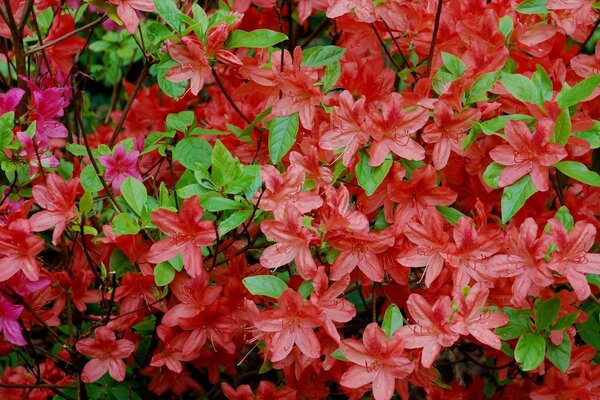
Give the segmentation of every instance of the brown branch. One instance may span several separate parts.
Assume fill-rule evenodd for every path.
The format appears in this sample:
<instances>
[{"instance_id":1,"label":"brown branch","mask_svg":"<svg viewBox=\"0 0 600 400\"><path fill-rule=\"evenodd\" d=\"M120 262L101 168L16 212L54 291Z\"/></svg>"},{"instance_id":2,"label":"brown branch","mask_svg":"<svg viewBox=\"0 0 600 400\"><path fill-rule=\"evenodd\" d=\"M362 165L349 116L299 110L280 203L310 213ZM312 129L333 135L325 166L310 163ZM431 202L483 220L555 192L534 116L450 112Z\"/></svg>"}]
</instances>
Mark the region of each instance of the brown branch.
<instances>
[{"instance_id":1,"label":"brown branch","mask_svg":"<svg viewBox=\"0 0 600 400\"><path fill-rule=\"evenodd\" d=\"M374 23L370 23L371 27L375 34L380 44L383 48L385 53L395 68L397 73L401 71L401 67L396 63L381 36L377 30Z\"/></svg>"},{"instance_id":2,"label":"brown branch","mask_svg":"<svg viewBox=\"0 0 600 400\"><path fill-rule=\"evenodd\" d=\"M216 83L227 100L234 110L246 123L250 125L252 123L242 112L235 103L223 85L216 71L212 65L211 67L211 71Z\"/></svg>"},{"instance_id":3,"label":"brown branch","mask_svg":"<svg viewBox=\"0 0 600 400\"><path fill-rule=\"evenodd\" d=\"M138 93L142 86L143 82L147 76L150 68L154 62L153 60L147 59L137 80L130 96L126 105L125 106L112 134L109 141L109 147L113 147L115 143L119 133Z\"/></svg>"},{"instance_id":4,"label":"brown branch","mask_svg":"<svg viewBox=\"0 0 600 400\"><path fill-rule=\"evenodd\" d=\"M436 42L438 33L441 16L442 9L443 5L443 0L438 0L438 3L435 18L434 29L432 35L432 39L429 53L426 73L426 77L430 76L433 59Z\"/></svg>"}]
</instances>

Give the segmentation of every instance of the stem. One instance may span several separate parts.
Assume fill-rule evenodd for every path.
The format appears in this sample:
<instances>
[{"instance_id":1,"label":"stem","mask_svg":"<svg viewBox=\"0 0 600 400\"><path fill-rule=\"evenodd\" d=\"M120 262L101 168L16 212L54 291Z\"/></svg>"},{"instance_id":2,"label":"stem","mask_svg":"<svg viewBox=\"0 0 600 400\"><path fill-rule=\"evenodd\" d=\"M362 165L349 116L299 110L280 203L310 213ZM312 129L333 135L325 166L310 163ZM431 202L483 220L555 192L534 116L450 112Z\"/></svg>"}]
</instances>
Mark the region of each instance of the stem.
<instances>
[{"instance_id":1,"label":"stem","mask_svg":"<svg viewBox=\"0 0 600 400\"><path fill-rule=\"evenodd\" d=\"M395 68L397 72L401 71L401 67L396 63L392 56L392 55L386 45L376 28L374 23L370 23L371 27L375 34L379 42L383 48L385 53Z\"/></svg>"},{"instance_id":2,"label":"stem","mask_svg":"<svg viewBox=\"0 0 600 400\"><path fill-rule=\"evenodd\" d=\"M149 60L147 59L140 74L126 105L125 106L112 134L109 141L109 147L113 147L120 131L131 108L139 90L140 90L144 80L148 74L151 66L154 62L153 60Z\"/></svg>"},{"instance_id":3,"label":"stem","mask_svg":"<svg viewBox=\"0 0 600 400\"><path fill-rule=\"evenodd\" d=\"M108 16L104 15L99 19L87 24L68 33L56 39L51 41L28 50L24 55L29 56L39 51L42 51L73 36L88 29L92 28L102 23L108 19ZM41 36L40 39L41 42Z\"/></svg>"},{"instance_id":4,"label":"stem","mask_svg":"<svg viewBox=\"0 0 600 400\"><path fill-rule=\"evenodd\" d=\"M215 81L225 97L234 110L246 123L250 125L252 123L242 112L235 103L223 85L216 71L212 65L211 67L211 71Z\"/></svg>"},{"instance_id":5,"label":"stem","mask_svg":"<svg viewBox=\"0 0 600 400\"><path fill-rule=\"evenodd\" d=\"M426 77L430 76L433 59L434 53L439 27L440 22L443 3L443 0L438 0L438 4L435 19L434 28L432 36L432 40L429 53L426 73Z\"/></svg>"},{"instance_id":6,"label":"stem","mask_svg":"<svg viewBox=\"0 0 600 400\"><path fill-rule=\"evenodd\" d=\"M579 48L577 53L576 54L578 56L581 52L586 46L592 38L595 32L599 26L600 24L600 17L598 17L596 21L596 22L586 38Z\"/></svg>"}]
</instances>

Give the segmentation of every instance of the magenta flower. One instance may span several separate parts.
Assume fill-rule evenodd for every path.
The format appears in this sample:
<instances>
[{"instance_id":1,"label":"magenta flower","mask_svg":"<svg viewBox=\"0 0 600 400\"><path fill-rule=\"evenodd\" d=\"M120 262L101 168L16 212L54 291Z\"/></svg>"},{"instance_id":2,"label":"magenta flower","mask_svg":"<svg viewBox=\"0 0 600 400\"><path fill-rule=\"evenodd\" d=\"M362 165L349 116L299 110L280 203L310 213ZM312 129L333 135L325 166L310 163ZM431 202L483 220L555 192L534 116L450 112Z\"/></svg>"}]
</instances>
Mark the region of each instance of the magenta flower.
<instances>
[{"instance_id":1,"label":"magenta flower","mask_svg":"<svg viewBox=\"0 0 600 400\"><path fill-rule=\"evenodd\" d=\"M8 112L14 111L17 107L25 93L24 89L17 88L13 88L9 90L4 94L0 94L0 116Z\"/></svg>"},{"instance_id":2,"label":"magenta flower","mask_svg":"<svg viewBox=\"0 0 600 400\"><path fill-rule=\"evenodd\" d=\"M65 88L54 87L45 89L41 89L28 82L31 91L33 106L30 110L31 119L36 121L36 139L44 150L48 144L49 139L57 139L67 137L68 132L65 126L59 120L64 116L64 109L68 106L69 102L65 99L65 94L68 94Z\"/></svg>"},{"instance_id":3,"label":"magenta flower","mask_svg":"<svg viewBox=\"0 0 600 400\"><path fill-rule=\"evenodd\" d=\"M100 156L99 160L106 168L105 178L110 182L116 193L120 192L120 187L125 178L130 177L140 180L143 180L137 165L139 151L135 150L130 153L127 153L124 147L120 144L115 152L113 156Z\"/></svg>"},{"instance_id":4,"label":"magenta flower","mask_svg":"<svg viewBox=\"0 0 600 400\"><path fill-rule=\"evenodd\" d=\"M15 305L7 301L3 300L0 303L0 330L4 335L5 339L10 343L23 346L26 342L21 331L21 326L18 319L24 307L21 305Z\"/></svg>"}]
</instances>

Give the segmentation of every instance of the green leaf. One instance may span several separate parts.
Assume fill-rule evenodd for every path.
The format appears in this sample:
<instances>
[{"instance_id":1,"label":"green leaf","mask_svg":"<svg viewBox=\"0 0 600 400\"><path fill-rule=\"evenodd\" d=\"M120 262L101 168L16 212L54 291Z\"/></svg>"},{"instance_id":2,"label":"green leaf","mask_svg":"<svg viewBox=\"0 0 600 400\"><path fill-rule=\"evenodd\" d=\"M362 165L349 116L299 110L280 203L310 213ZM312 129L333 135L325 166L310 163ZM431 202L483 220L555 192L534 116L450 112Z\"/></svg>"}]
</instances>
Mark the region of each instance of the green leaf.
<instances>
[{"instance_id":1,"label":"green leaf","mask_svg":"<svg viewBox=\"0 0 600 400\"><path fill-rule=\"evenodd\" d=\"M500 81L510 94L520 101L541 105L541 100L538 94L539 92L535 85L531 80L520 74L511 74L503 73L501 76Z\"/></svg>"},{"instance_id":2,"label":"green leaf","mask_svg":"<svg viewBox=\"0 0 600 400\"><path fill-rule=\"evenodd\" d=\"M457 78L453 74L439 70L433 78L432 87L438 95L443 95L445 85L455 80Z\"/></svg>"},{"instance_id":3,"label":"green leaf","mask_svg":"<svg viewBox=\"0 0 600 400\"><path fill-rule=\"evenodd\" d=\"M283 33L267 29L257 29L249 32L241 30L237 30L232 32L227 43L227 48L267 48L284 41L289 38Z\"/></svg>"},{"instance_id":4,"label":"green leaf","mask_svg":"<svg viewBox=\"0 0 600 400\"><path fill-rule=\"evenodd\" d=\"M142 209L146 203L147 197L147 192L145 187L143 183L136 179L132 177L127 177L123 182L120 189L123 197L127 203L136 214L140 216L142 215Z\"/></svg>"},{"instance_id":5,"label":"green leaf","mask_svg":"<svg viewBox=\"0 0 600 400\"><path fill-rule=\"evenodd\" d=\"M588 98L592 93L600 84L600 74L596 74L581 81L571 88L564 84L562 91L556 96L556 101L561 109L568 108Z\"/></svg>"},{"instance_id":6,"label":"green leaf","mask_svg":"<svg viewBox=\"0 0 600 400\"><path fill-rule=\"evenodd\" d=\"M558 315L560 308L560 301L558 296L554 296L554 297L544 301L539 298L534 302L535 320L536 326L538 330L545 329L551 326L555 319Z\"/></svg>"},{"instance_id":7,"label":"green leaf","mask_svg":"<svg viewBox=\"0 0 600 400\"><path fill-rule=\"evenodd\" d=\"M475 81L471 87L466 93L466 103L468 104L477 102L487 100L487 92L492 89L498 78L498 72L491 72L485 74L481 76Z\"/></svg>"},{"instance_id":8,"label":"green leaf","mask_svg":"<svg viewBox=\"0 0 600 400\"><path fill-rule=\"evenodd\" d=\"M551 141L563 146L567 143L571 133L571 121L569 112L568 108L562 111L557 118L555 122L553 135Z\"/></svg>"},{"instance_id":9,"label":"green leaf","mask_svg":"<svg viewBox=\"0 0 600 400\"><path fill-rule=\"evenodd\" d=\"M537 190L532 181L530 176L526 175L513 184L504 188L501 200L502 222L505 223L509 221L520 209L525 203L527 199L537 192Z\"/></svg>"},{"instance_id":10,"label":"green leaf","mask_svg":"<svg viewBox=\"0 0 600 400\"><path fill-rule=\"evenodd\" d=\"M154 5L159 16L163 19L176 31L180 34L184 29L186 23L193 24L194 22L192 19L179 10L176 4L171 0L153 0Z\"/></svg>"},{"instance_id":11,"label":"green leaf","mask_svg":"<svg viewBox=\"0 0 600 400\"><path fill-rule=\"evenodd\" d=\"M287 284L283 280L276 276L272 275L258 275L244 278L242 282L249 292L254 295L260 295L278 299L283 292L287 289Z\"/></svg>"},{"instance_id":12,"label":"green leaf","mask_svg":"<svg viewBox=\"0 0 600 400\"><path fill-rule=\"evenodd\" d=\"M175 276L176 270L167 262L162 262L157 264L154 270L154 275L155 281L158 286L165 286L172 282Z\"/></svg>"},{"instance_id":13,"label":"green leaf","mask_svg":"<svg viewBox=\"0 0 600 400\"><path fill-rule=\"evenodd\" d=\"M591 300L586 302L580 307L581 311L587 315L587 319L584 323L576 324L577 332L586 344L592 345L598 353L600 350L600 335L597 333L600 332L600 305Z\"/></svg>"},{"instance_id":14,"label":"green leaf","mask_svg":"<svg viewBox=\"0 0 600 400\"><path fill-rule=\"evenodd\" d=\"M169 114L166 118L166 130L174 130L182 132L187 132L189 127L194 123L195 117L193 111L185 111L175 114Z\"/></svg>"},{"instance_id":15,"label":"green leaf","mask_svg":"<svg viewBox=\"0 0 600 400\"><path fill-rule=\"evenodd\" d=\"M536 66L536 70L532 75L532 81L538 90L538 94L540 95L540 99L541 103L552 99L553 91L553 85L551 80L544 68L538 64Z\"/></svg>"},{"instance_id":16,"label":"green leaf","mask_svg":"<svg viewBox=\"0 0 600 400\"><path fill-rule=\"evenodd\" d=\"M178 142L173 153L173 157L185 167L188 169L194 170L196 162L208 167L210 165L211 159L212 149L209 143L203 139L195 137L187 137Z\"/></svg>"},{"instance_id":17,"label":"green leaf","mask_svg":"<svg viewBox=\"0 0 600 400\"><path fill-rule=\"evenodd\" d=\"M221 237L222 236L241 225L245 221L252 215L252 210L246 209L248 210L239 210L234 212L228 217L220 222L218 226Z\"/></svg>"},{"instance_id":18,"label":"green leaf","mask_svg":"<svg viewBox=\"0 0 600 400\"><path fill-rule=\"evenodd\" d=\"M567 231L568 232L570 232L574 225L574 221L573 217L570 213L568 208L565 206L561 206L557 211L554 217L560 220Z\"/></svg>"},{"instance_id":19,"label":"green leaf","mask_svg":"<svg viewBox=\"0 0 600 400\"><path fill-rule=\"evenodd\" d=\"M235 200L219 196L206 196L206 195L201 198L201 204L206 210L210 212L214 212L228 210L235 210L243 208L248 205Z\"/></svg>"},{"instance_id":20,"label":"green leaf","mask_svg":"<svg viewBox=\"0 0 600 400\"><path fill-rule=\"evenodd\" d=\"M224 146L220 140L217 140L214 145L212 153L212 160L211 179L214 184L219 188L223 187L226 182L235 180L242 174L242 167L239 161L233 158L228 149Z\"/></svg>"},{"instance_id":21,"label":"green leaf","mask_svg":"<svg viewBox=\"0 0 600 400\"><path fill-rule=\"evenodd\" d=\"M509 323L506 325L495 329L495 332L504 340L511 340L521 336L531 327L530 317L531 311L529 310L517 309L513 309L509 307L504 307L503 312L509 316Z\"/></svg>"},{"instance_id":22,"label":"green leaf","mask_svg":"<svg viewBox=\"0 0 600 400\"><path fill-rule=\"evenodd\" d=\"M442 51L441 55L444 64L447 70L452 74L457 77L459 77L466 70L466 66L462 60L454 55Z\"/></svg>"},{"instance_id":23,"label":"green leaf","mask_svg":"<svg viewBox=\"0 0 600 400\"><path fill-rule=\"evenodd\" d=\"M535 120L532 116L521 114L515 114L511 115L504 115L490 119L491 120L484 121L478 124L482 130L483 133L487 135L493 135L504 128L508 121L513 120L524 121L528 123Z\"/></svg>"},{"instance_id":24,"label":"green leaf","mask_svg":"<svg viewBox=\"0 0 600 400\"><path fill-rule=\"evenodd\" d=\"M572 346L568 336L565 331L563 334L563 340L559 346L554 345L552 342L548 342L547 346L546 355L549 360L559 369L563 372L567 370L570 362L571 356L571 350Z\"/></svg>"},{"instance_id":25,"label":"green leaf","mask_svg":"<svg viewBox=\"0 0 600 400\"><path fill-rule=\"evenodd\" d=\"M156 64L151 67L151 71L155 72L157 77L158 82L161 90L168 96L176 100L178 100L185 92L187 84L186 81L180 82L173 82L167 79L166 76L170 69L174 67L180 65L169 57L165 57L160 63L161 64Z\"/></svg>"},{"instance_id":26,"label":"green leaf","mask_svg":"<svg viewBox=\"0 0 600 400\"><path fill-rule=\"evenodd\" d=\"M508 15L503 16L505 17L500 18L499 25L499 31L505 36L506 40L510 39L511 36L514 30L514 22L512 18Z\"/></svg>"},{"instance_id":27,"label":"green leaf","mask_svg":"<svg viewBox=\"0 0 600 400\"><path fill-rule=\"evenodd\" d=\"M600 274L586 274L586 280L591 284L596 286L596 287L600 288Z\"/></svg>"},{"instance_id":28,"label":"green leaf","mask_svg":"<svg viewBox=\"0 0 600 400\"><path fill-rule=\"evenodd\" d=\"M436 206L437 209L442 215L451 225L455 225L461 217L465 217L466 215L459 211L454 208L445 206Z\"/></svg>"},{"instance_id":29,"label":"green leaf","mask_svg":"<svg viewBox=\"0 0 600 400\"><path fill-rule=\"evenodd\" d=\"M558 320L556 324L552 326L551 330L562 330L567 328L571 326L579 316L581 312L575 312L566 315Z\"/></svg>"},{"instance_id":30,"label":"green leaf","mask_svg":"<svg viewBox=\"0 0 600 400\"><path fill-rule=\"evenodd\" d=\"M590 171L585 165L579 162L573 161L563 161L554 165L559 171L568 176L576 180L589 185L597 187L600 187L600 175L594 171Z\"/></svg>"},{"instance_id":31,"label":"green leaf","mask_svg":"<svg viewBox=\"0 0 600 400\"><path fill-rule=\"evenodd\" d=\"M600 122L595 121L593 127L586 131L581 132L573 133L573 136L579 137L589 142L591 148L593 149L600 148Z\"/></svg>"},{"instance_id":32,"label":"green leaf","mask_svg":"<svg viewBox=\"0 0 600 400\"><path fill-rule=\"evenodd\" d=\"M329 65L340 60L346 50L344 48L332 45L326 46L317 46L311 47L307 49L303 52L302 59L302 66L319 67Z\"/></svg>"},{"instance_id":33,"label":"green leaf","mask_svg":"<svg viewBox=\"0 0 600 400\"><path fill-rule=\"evenodd\" d=\"M257 126L267 115L269 115L272 109L273 108L269 107L268 108L264 110L259 114L257 115L250 125L248 125L239 135L235 135L239 138L237 139L244 141L249 142L252 140L250 136L252 131L256 125Z\"/></svg>"},{"instance_id":34,"label":"green leaf","mask_svg":"<svg viewBox=\"0 0 600 400\"><path fill-rule=\"evenodd\" d=\"M14 112L10 111L0 116L0 151L1 151L8 147L12 142L14 134L12 129L14 128Z\"/></svg>"},{"instance_id":35,"label":"green leaf","mask_svg":"<svg viewBox=\"0 0 600 400\"><path fill-rule=\"evenodd\" d=\"M95 170L92 164L88 164L82 171L80 175L80 182L82 186L85 190L89 190L91 192L97 192L103 189L102 183L97 175Z\"/></svg>"},{"instance_id":36,"label":"green leaf","mask_svg":"<svg viewBox=\"0 0 600 400\"><path fill-rule=\"evenodd\" d=\"M337 82L341 74L341 64L338 60L338 62L334 62L326 66L326 68L322 78L322 91L325 92L329 91Z\"/></svg>"},{"instance_id":37,"label":"green leaf","mask_svg":"<svg viewBox=\"0 0 600 400\"><path fill-rule=\"evenodd\" d=\"M546 6L547 0L526 0L521 3L515 8L518 13L525 14L545 14L549 12Z\"/></svg>"},{"instance_id":38,"label":"green leaf","mask_svg":"<svg viewBox=\"0 0 600 400\"><path fill-rule=\"evenodd\" d=\"M88 154L87 150L85 146L79 144L67 143L66 149L72 154L76 156L88 156Z\"/></svg>"},{"instance_id":39,"label":"green leaf","mask_svg":"<svg viewBox=\"0 0 600 400\"><path fill-rule=\"evenodd\" d=\"M197 28L193 30L196 32L199 37L204 37L205 34L208 27L209 20L207 15L203 8L196 3L192 5L193 19Z\"/></svg>"},{"instance_id":40,"label":"green leaf","mask_svg":"<svg viewBox=\"0 0 600 400\"><path fill-rule=\"evenodd\" d=\"M335 350L331 355L332 358L343 361L349 361L341 351L339 348Z\"/></svg>"},{"instance_id":41,"label":"green leaf","mask_svg":"<svg viewBox=\"0 0 600 400\"><path fill-rule=\"evenodd\" d=\"M367 196L369 196L373 194L388 174L393 162L392 158L389 155L382 164L376 167L373 167L368 164L369 156L364 152L360 152L360 159L355 169L357 180L360 187L364 189Z\"/></svg>"},{"instance_id":42,"label":"green leaf","mask_svg":"<svg viewBox=\"0 0 600 400\"><path fill-rule=\"evenodd\" d=\"M287 153L295 143L299 126L299 120L298 113L293 114L285 117L275 117L272 121L270 127L270 131L268 139L268 146L270 159L273 164L277 164Z\"/></svg>"},{"instance_id":43,"label":"green leaf","mask_svg":"<svg viewBox=\"0 0 600 400\"><path fill-rule=\"evenodd\" d=\"M505 167L495 162L491 162L488 166L484 172L483 177L484 182L491 188L495 189L499 188L498 182L501 174Z\"/></svg>"},{"instance_id":44,"label":"green leaf","mask_svg":"<svg viewBox=\"0 0 600 400\"><path fill-rule=\"evenodd\" d=\"M133 271L133 268L131 263L127 256L116 246L112 252L109 263L110 271L115 273L119 280L126 272Z\"/></svg>"},{"instance_id":45,"label":"green leaf","mask_svg":"<svg viewBox=\"0 0 600 400\"><path fill-rule=\"evenodd\" d=\"M93 196L92 196L90 191L86 190L82 196L79 201L79 211L80 211L82 215L87 215L92 210L93 206Z\"/></svg>"},{"instance_id":46,"label":"green leaf","mask_svg":"<svg viewBox=\"0 0 600 400\"><path fill-rule=\"evenodd\" d=\"M116 214L112 221L113 229L114 234L137 234L140 230L137 219L130 215L126 213Z\"/></svg>"},{"instance_id":47,"label":"green leaf","mask_svg":"<svg viewBox=\"0 0 600 400\"><path fill-rule=\"evenodd\" d=\"M403 326L403 318L401 313L399 309L396 304L391 304L386 310L382 324L382 328L386 334L389 340L392 337L393 333Z\"/></svg>"},{"instance_id":48,"label":"green leaf","mask_svg":"<svg viewBox=\"0 0 600 400\"><path fill-rule=\"evenodd\" d=\"M520 365L521 370L526 371L530 371L535 369L540 366L544 359L546 348L546 342L543 337L536 333L530 332L526 332L519 340L515 349L515 359Z\"/></svg>"},{"instance_id":49,"label":"green leaf","mask_svg":"<svg viewBox=\"0 0 600 400\"><path fill-rule=\"evenodd\" d=\"M299 285L298 291L301 295L303 298L307 299L314 290L314 287L312 281L308 280L305 281L304 280L300 286Z\"/></svg>"}]
</instances>

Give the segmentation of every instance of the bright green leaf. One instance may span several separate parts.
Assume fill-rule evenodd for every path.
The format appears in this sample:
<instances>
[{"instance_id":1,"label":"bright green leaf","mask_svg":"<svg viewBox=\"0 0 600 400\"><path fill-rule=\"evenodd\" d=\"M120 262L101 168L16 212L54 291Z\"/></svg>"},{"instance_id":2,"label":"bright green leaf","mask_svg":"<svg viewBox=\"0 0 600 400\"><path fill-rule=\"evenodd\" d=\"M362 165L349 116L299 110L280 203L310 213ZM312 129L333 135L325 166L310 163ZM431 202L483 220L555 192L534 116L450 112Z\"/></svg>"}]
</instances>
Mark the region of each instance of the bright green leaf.
<instances>
[{"instance_id":1,"label":"bright green leaf","mask_svg":"<svg viewBox=\"0 0 600 400\"><path fill-rule=\"evenodd\" d=\"M501 200L502 223L507 223L521 208L525 203L527 199L537 192L537 190L532 181L530 176L526 175L511 185L504 188Z\"/></svg>"},{"instance_id":2,"label":"bright green leaf","mask_svg":"<svg viewBox=\"0 0 600 400\"><path fill-rule=\"evenodd\" d=\"M303 51L302 60L302 66L319 67L329 65L333 63L338 62L345 52L346 50L344 48L332 45L326 46L317 46L311 47Z\"/></svg>"},{"instance_id":3,"label":"bright green leaf","mask_svg":"<svg viewBox=\"0 0 600 400\"><path fill-rule=\"evenodd\" d=\"M488 166L484 172L483 177L484 182L491 188L495 189L499 188L498 182L501 174L505 167L495 162L491 162Z\"/></svg>"},{"instance_id":4,"label":"bright green leaf","mask_svg":"<svg viewBox=\"0 0 600 400\"><path fill-rule=\"evenodd\" d=\"M500 81L504 87L508 90L509 93L517 99L523 102L527 102L541 105L541 100L538 94L538 90L533 82L526 77L520 74L511 74L503 73L501 76Z\"/></svg>"},{"instance_id":5,"label":"bright green leaf","mask_svg":"<svg viewBox=\"0 0 600 400\"><path fill-rule=\"evenodd\" d=\"M437 209L440 213L451 225L455 225L461 217L465 217L466 215L459 211L454 208L445 206L436 206Z\"/></svg>"},{"instance_id":6,"label":"bright green leaf","mask_svg":"<svg viewBox=\"0 0 600 400\"><path fill-rule=\"evenodd\" d=\"M299 120L298 113L293 114L285 117L275 117L272 121L270 127L270 131L268 139L268 146L270 159L273 164L277 164L287 153L295 143L299 126Z\"/></svg>"},{"instance_id":7,"label":"bright green leaf","mask_svg":"<svg viewBox=\"0 0 600 400\"><path fill-rule=\"evenodd\" d=\"M548 9L546 7L547 0L526 0L516 6L516 11L522 14L544 14L548 13Z\"/></svg>"},{"instance_id":8,"label":"bright green leaf","mask_svg":"<svg viewBox=\"0 0 600 400\"><path fill-rule=\"evenodd\" d=\"M89 190L91 192L97 192L103 189L103 186L92 164L88 164L82 171L80 175L80 182L82 186L85 190Z\"/></svg>"},{"instance_id":9,"label":"bright green leaf","mask_svg":"<svg viewBox=\"0 0 600 400\"><path fill-rule=\"evenodd\" d=\"M165 286L171 283L175 276L176 270L167 262L162 262L157 264L154 270L154 275L155 281L158 286Z\"/></svg>"},{"instance_id":10,"label":"bright green leaf","mask_svg":"<svg viewBox=\"0 0 600 400\"><path fill-rule=\"evenodd\" d=\"M245 221L252 215L252 210L249 209L245 210L239 210L234 212L228 217L220 222L218 226L221 237L222 236L241 225Z\"/></svg>"},{"instance_id":11,"label":"bright green leaf","mask_svg":"<svg viewBox=\"0 0 600 400\"><path fill-rule=\"evenodd\" d=\"M399 309L396 304L391 304L386 310L382 324L382 328L386 334L389 340L393 333L403 326L403 318L401 313Z\"/></svg>"},{"instance_id":12,"label":"bright green leaf","mask_svg":"<svg viewBox=\"0 0 600 400\"><path fill-rule=\"evenodd\" d=\"M361 152L359 161L355 169L357 180L360 187L364 189L367 196L372 195L386 177L393 163L392 159L389 155L382 164L376 167L373 167L368 164L369 157L365 152Z\"/></svg>"},{"instance_id":13,"label":"bright green leaf","mask_svg":"<svg viewBox=\"0 0 600 400\"><path fill-rule=\"evenodd\" d=\"M199 163L207 167L210 165L211 159L212 149L209 143L203 139L195 137L187 137L178 142L173 153L173 157L185 167L190 170L194 170L195 164Z\"/></svg>"},{"instance_id":14,"label":"bright green leaf","mask_svg":"<svg viewBox=\"0 0 600 400\"><path fill-rule=\"evenodd\" d=\"M562 225L566 228L567 232L570 232L574 225L574 221L573 217L570 213L568 208L565 206L561 206L557 211L554 217L558 219L564 224Z\"/></svg>"},{"instance_id":15,"label":"bright green leaf","mask_svg":"<svg viewBox=\"0 0 600 400\"><path fill-rule=\"evenodd\" d=\"M127 203L131 208L137 215L141 216L143 207L146 203L147 197L147 192L145 187L143 183L136 179L132 177L127 177L123 182L120 188L122 195Z\"/></svg>"},{"instance_id":16,"label":"bright green leaf","mask_svg":"<svg viewBox=\"0 0 600 400\"><path fill-rule=\"evenodd\" d=\"M564 109L572 106L588 98L592 93L600 84L600 74L596 74L581 81L571 88L564 84L562 91L556 96L556 101L561 109Z\"/></svg>"},{"instance_id":17,"label":"bright green leaf","mask_svg":"<svg viewBox=\"0 0 600 400\"><path fill-rule=\"evenodd\" d=\"M581 312L575 312L566 315L558 320L556 324L552 326L551 330L562 330L567 328L571 326L579 316Z\"/></svg>"},{"instance_id":18,"label":"bright green leaf","mask_svg":"<svg viewBox=\"0 0 600 400\"><path fill-rule=\"evenodd\" d=\"M559 171L568 176L576 180L589 185L597 187L600 187L600 175L594 171L590 171L585 165L579 162L573 161L563 161L554 165Z\"/></svg>"},{"instance_id":19,"label":"bright green leaf","mask_svg":"<svg viewBox=\"0 0 600 400\"><path fill-rule=\"evenodd\" d=\"M194 123L195 117L193 111L185 111L175 114L169 114L166 118L166 126L167 130L174 130L182 132L187 132L189 127Z\"/></svg>"},{"instance_id":20,"label":"bright green leaf","mask_svg":"<svg viewBox=\"0 0 600 400\"><path fill-rule=\"evenodd\" d=\"M283 280L276 276L272 275L258 275L244 278L242 282L251 294L266 296L278 299L283 292L287 289L287 284Z\"/></svg>"},{"instance_id":21,"label":"bright green leaf","mask_svg":"<svg viewBox=\"0 0 600 400\"><path fill-rule=\"evenodd\" d=\"M534 304L535 318L536 327L538 330L545 329L551 326L555 319L558 315L560 308L560 301L557 295L545 301L538 298Z\"/></svg>"},{"instance_id":22,"label":"bright green leaf","mask_svg":"<svg viewBox=\"0 0 600 400\"><path fill-rule=\"evenodd\" d=\"M526 332L519 340L515 349L515 359L520 365L521 370L526 371L530 371L538 368L541 364L543 362L546 350L546 340L538 334L533 332Z\"/></svg>"},{"instance_id":23,"label":"bright green leaf","mask_svg":"<svg viewBox=\"0 0 600 400\"><path fill-rule=\"evenodd\" d=\"M441 55L444 64L447 70L452 74L457 77L459 77L466 70L466 66L462 60L454 55L446 52L442 51Z\"/></svg>"},{"instance_id":24,"label":"bright green leaf","mask_svg":"<svg viewBox=\"0 0 600 400\"><path fill-rule=\"evenodd\" d=\"M552 99L553 91L553 85L551 80L544 68L540 65L536 65L536 70L532 76L532 81L537 89L540 96L539 101L542 103Z\"/></svg>"},{"instance_id":25,"label":"bright green leaf","mask_svg":"<svg viewBox=\"0 0 600 400\"><path fill-rule=\"evenodd\" d=\"M232 32L227 43L227 48L267 48L284 41L289 38L283 33L267 29L257 29L249 32L238 30Z\"/></svg>"},{"instance_id":26,"label":"bright green leaf","mask_svg":"<svg viewBox=\"0 0 600 400\"><path fill-rule=\"evenodd\" d=\"M555 122L553 135L551 141L563 146L567 143L571 133L571 121L569 112L568 108L562 111L557 118Z\"/></svg>"},{"instance_id":27,"label":"bright green leaf","mask_svg":"<svg viewBox=\"0 0 600 400\"><path fill-rule=\"evenodd\" d=\"M153 3L159 16L163 19L174 29L179 33L181 33L185 27L185 23L193 24L193 20L182 12L179 9L175 3L171 0L153 0Z\"/></svg>"}]
</instances>

